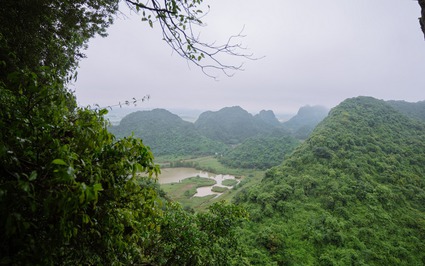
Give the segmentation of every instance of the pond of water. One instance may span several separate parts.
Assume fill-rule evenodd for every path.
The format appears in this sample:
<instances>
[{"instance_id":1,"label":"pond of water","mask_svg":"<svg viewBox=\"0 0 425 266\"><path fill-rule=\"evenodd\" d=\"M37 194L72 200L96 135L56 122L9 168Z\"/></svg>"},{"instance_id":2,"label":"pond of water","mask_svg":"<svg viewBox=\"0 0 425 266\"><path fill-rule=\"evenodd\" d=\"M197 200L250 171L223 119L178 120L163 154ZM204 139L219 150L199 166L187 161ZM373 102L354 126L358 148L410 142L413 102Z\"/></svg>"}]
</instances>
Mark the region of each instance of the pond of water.
<instances>
[{"instance_id":1,"label":"pond of water","mask_svg":"<svg viewBox=\"0 0 425 266\"><path fill-rule=\"evenodd\" d=\"M163 184L179 182L184 179L197 176L207 178L214 179L216 182L215 186L225 187L231 189L233 186L226 186L221 183L227 179L235 179L235 176L229 175L216 175L208 172L202 171L192 168L161 168L161 173L158 178L160 184ZM221 194L216 192L211 191L213 185L208 187L201 187L197 189L197 193L193 197L201 197L209 195L216 194L217 196Z\"/></svg>"},{"instance_id":2,"label":"pond of water","mask_svg":"<svg viewBox=\"0 0 425 266\"><path fill-rule=\"evenodd\" d=\"M162 170L161 168L161 173L158 177L158 180L160 184L164 184L180 182L182 180L187 178L199 176L202 177L208 177L209 173L198 170L194 168L163 168Z\"/></svg>"}]
</instances>

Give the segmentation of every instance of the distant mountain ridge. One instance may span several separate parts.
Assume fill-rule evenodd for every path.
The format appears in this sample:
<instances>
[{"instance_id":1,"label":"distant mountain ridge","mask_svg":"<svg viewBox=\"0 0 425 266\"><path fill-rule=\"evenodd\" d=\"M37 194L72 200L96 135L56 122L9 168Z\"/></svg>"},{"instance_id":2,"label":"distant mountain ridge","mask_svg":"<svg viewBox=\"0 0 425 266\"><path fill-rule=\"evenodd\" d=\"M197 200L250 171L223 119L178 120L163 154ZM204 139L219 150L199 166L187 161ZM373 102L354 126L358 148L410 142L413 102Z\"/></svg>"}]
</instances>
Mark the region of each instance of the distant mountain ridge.
<instances>
[{"instance_id":1,"label":"distant mountain ridge","mask_svg":"<svg viewBox=\"0 0 425 266\"><path fill-rule=\"evenodd\" d=\"M417 119L424 121L425 121L425 101L421 101L414 103L403 101L387 101L387 103L402 113L412 118Z\"/></svg>"},{"instance_id":2,"label":"distant mountain ridge","mask_svg":"<svg viewBox=\"0 0 425 266\"><path fill-rule=\"evenodd\" d=\"M296 138L301 139L306 139L310 134L316 126L319 123L328 115L329 109L325 107L321 106L310 106L306 105L308 106L301 107L296 115L287 121L282 124L284 128L288 129Z\"/></svg>"},{"instance_id":3,"label":"distant mountain ridge","mask_svg":"<svg viewBox=\"0 0 425 266\"><path fill-rule=\"evenodd\" d=\"M201 114L194 124L196 129L202 134L214 140L220 141L227 144L236 144L240 143L246 139L264 133L270 132L276 129L279 129L280 124L278 122L272 111L264 111L255 117L239 106L235 106L231 107L225 107L216 112L208 111Z\"/></svg>"},{"instance_id":4,"label":"distant mountain ridge","mask_svg":"<svg viewBox=\"0 0 425 266\"><path fill-rule=\"evenodd\" d=\"M261 121L269 125L276 127L280 127L281 125L281 124L277 118L272 110L261 110L259 113L254 116L254 119Z\"/></svg>"},{"instance_id":5,"label":"distant mountain ridge","mask_svg":"<svg viewBox=\"0 0 425 266\"><path fill-rule=\"evenodd\" d=\"M118 125L110 127L110 132L114 134L119 138L125 137L134 134L134 136L142 139L144 143L151 147L155 155L167 155L171 154L178 155L208 155L223 152L227 147L223 144L212 140L200 134L195 128L193 123L182 120L180 117L164 109L156 109L149 111L140 111L132 113L124 117Z\"/></svg>"},{"instance_id":6,"label":"distant mountain ridge","mask_svg":"<svg viewBox=\"0 0 425 266\"><path fill-rule=\"evenodd\" d=\"M151 147L155 155L197 155L222 154L228 149L228 145L234 145L239 144L251 138L274 138L274 140L269 139L263 141L276 141L280 142L284 139L280 136L289 136L294 129L301 126L314 127L317 123L316 113L312 111L311 112L301 111L291 122L293 126L285 128L284 124L280 123L272 110L263 110L254 116L239 106L221 108L219 111L207 111L200 114L198 118L194 123L186 121L167 110L163 109L156 109L149 111L139 111L129 114L122 119L119 124L110 127L110 131L119 138L125 137L133 134L137 137L141 138L147 145ZM278 155L275 159L279 160L284 155ZM251 145L255 142L247 142ZM286 145L284 143L275 145ZM291 144L296 142L291 140ZM285 152L290 151L285 148ZM244 149L240 146L239 150Z\"/></svg>"}]
</instances>

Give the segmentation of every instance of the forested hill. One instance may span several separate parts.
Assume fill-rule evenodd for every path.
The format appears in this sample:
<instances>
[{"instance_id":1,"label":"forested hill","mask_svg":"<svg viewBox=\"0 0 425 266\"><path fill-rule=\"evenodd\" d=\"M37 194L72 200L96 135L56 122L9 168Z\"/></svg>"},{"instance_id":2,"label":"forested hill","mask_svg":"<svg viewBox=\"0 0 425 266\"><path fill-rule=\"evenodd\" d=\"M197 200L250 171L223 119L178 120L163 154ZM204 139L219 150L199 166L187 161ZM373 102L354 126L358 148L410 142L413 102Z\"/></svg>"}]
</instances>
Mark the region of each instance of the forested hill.
<instances>
[{"instance_id":1,"label":"forested hill","mask_svg":"<svg viewBox=\"0 0 425 266\"><path fill-rule=\"evenodd\" d=\"M346 100L332 110L327 118L318 125L311 135L282 165L269 170L260 184L238 194L237 202L247 207L255 224L242 232L248 248L257 250L251 258L252 263L265 265L275 263L279 265L425 265L425 123L410 118L398 111L386 102L366 97L359 97Z\"/></svg>"},{"instance_id":2,"label":"forested hill","mask_svg":"<svg viewBox=\"0 0 425 266\"><path fill-rule=\"evenodd\" d=\"M122 119L119 125L110 127L109 131L119 138L130 136L133 132L135 137L141 138L145 144L151 147L155 155L173 154L174 155L208 155L217 153L221 153L226 149L225 145L207 138L198 133L193 124L183 120L178 116L164 109L155 109L151 111L140 111L129 114Z\"/></svg>"},{"instance_id":3,"label":"forested hill","mask_svg":"<svg viewBox=\"0 0 425 266\"><path fill-rule=\"evenodd\" d=\"M425 121L425 101L422 101L414 103L403 101L388 101L388 103L396 109L408 116L412 118L418 119L424 121Z\"/></svg>"},{"instance_id":4,"label":"forested hill","mask_svg":"<svg viewBox=\"0 0 425 266\"><path fill-rule=\"evenodd\" d=\"M281 124L277 119L272 111L262 111L254 117L246 111L239 107L221 109L226 114L209 112L203 113L204 117L212 113L211 118L201 118L200 124L204 123L204 131L196 128L194 124L183 120L178 116L164 109L155 109L151 111L138 111L124 117L119 125L110 127L110 132L121 138L134 134L134 136L142 139L144 143L151 147L155 155L196 155L194 156L220 154L220 162L228 166L237 168L266 169L280 164L286 156L292 152L300 142L281 129ZM227 121L221 121L222 115L227 117ZM217 140L211 139L210 136L218 138ZM217 134L210 134L216 130ZM228 144L238 144L233 146Z\"/></svg>"},{"instance_id":5,"label":"forested hill","mask_svg":"<svg viewBox=\"0 0 425 266\"><path fill-rule=\"evenodd\" d=\"M310 134L316 126L318 124L327 116L329 111L326 107L320 106L308 106L308 105L300 108L296 115L289 120L283 123L283 127L290 131L295 138L302 139L306 139Z\"/></svg>"},{"instance_id":6,"label":"forested hill","mask_svg":"<svg viewBox=\"0 0 425 266\"><path fill-rule=\"evenodd\" d=\"M262 111L254 116L254 120L255 118L259 123L263 123L276 127L280 127L281 125L279 121L276 117L273 111L269 110L262 110Z\"/></svg>"},{"instance_id":7,"label":"forested hill","mask_svg":"<svg viewBox=\"0 0 425 266\"><path fill-rule=\"evenodd\" d=\"M246 139L239 145L229 150L220 157L219 160L224 165L235 168L260 169L268 169L274 166L280 165L287 156L299 145L300 141L291 136L284 134L267 134Z\"/></svg>"},{"instance_id":8,"label":"forested hill","mask_svg":"<svg viewBox=\"0 0 425 266\"><path fill-rule=\"evenodd\" d=\"M279 128L280 124L274 122L272 116L276 120L272 111L265 112L261 113L255 117L253 116L245 110L238 106L232 107L225 107L216 112L208 111L201 114L195 123L195 126L199 132L212 139L223 142L227 144L235 144L240 143L244 140L262 133L268 133Z\"/></svg>"}]
</instances>

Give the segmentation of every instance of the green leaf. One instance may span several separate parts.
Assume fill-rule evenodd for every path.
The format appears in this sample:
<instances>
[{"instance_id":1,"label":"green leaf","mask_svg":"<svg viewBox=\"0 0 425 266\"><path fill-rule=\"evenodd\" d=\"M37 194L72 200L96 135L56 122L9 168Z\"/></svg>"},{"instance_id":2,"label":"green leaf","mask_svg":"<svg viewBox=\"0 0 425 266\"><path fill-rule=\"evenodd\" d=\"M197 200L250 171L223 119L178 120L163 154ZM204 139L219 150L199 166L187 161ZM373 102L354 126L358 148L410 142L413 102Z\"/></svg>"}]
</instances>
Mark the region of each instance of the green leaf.
<instances>
[{"instance_id":1,"label":"green leaf","mask_svg":"<svg viewBox=\"0 0 425 266\"><path fill-rule=\"evenodd\" d=\"M36 171L32 171L28 179L29 181L33 181L36 180L37 176L37 172Z\"/></svg>"},{"instance_id":2,"label":"green leaf","mask_svg":"<svg viewBox=\"0 0 425 266\"><path fill-rule=\"evenodd\" d=\"M94 190L97 191L102 191L103 190L102 185L101 183L97 183L93 185Z\"/></svg>"},{"instance_id":3,"label":"green leaf","mask_svg":"<svg viewBox=\"0 0 425 266\"><path fill-rule=\"evenodd\" d=\"M90 218L87 214L83 214L82 216L82 220L83 224L86 224L90 222Z\"/></svg>"},{"instance_id":4,"label":"green leaf","mask_svg":"<svg viewBox=\"0 0 425 266\"><path fill-rule=\"evenodd\" d=\"M99 111L99 115L103 116L104 115L108 114L108 110L106 109L102 109Z\"/></svg>"},{"instance_id":5,"label":"green leaf","mask_svg":"<svg viewBox=\"0 0 425 266\"><path fill-rule=\"evenodd\" d=\"M66 162L64 160L60 159L55 159L51 162L53 163L51 164L60 165L68 166Z\"/></svg>"}]
</instances>

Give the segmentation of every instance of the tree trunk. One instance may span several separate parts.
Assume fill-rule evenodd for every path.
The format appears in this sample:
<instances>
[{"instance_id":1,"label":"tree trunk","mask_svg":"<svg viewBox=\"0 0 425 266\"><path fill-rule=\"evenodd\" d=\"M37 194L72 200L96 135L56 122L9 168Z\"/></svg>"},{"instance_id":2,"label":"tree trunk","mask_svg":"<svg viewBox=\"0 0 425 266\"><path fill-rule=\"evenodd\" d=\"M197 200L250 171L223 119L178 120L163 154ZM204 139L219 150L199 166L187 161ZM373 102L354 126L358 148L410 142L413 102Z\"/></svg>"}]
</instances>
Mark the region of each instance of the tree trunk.
<instances>
[{"instance_id":1,"label":"tree trunk","mask_svg":"<svg viewBox=\"0 0 425 266\"><path fill-rule=\"evenodd\" d=\"M422 30L424 34L424 38L425 36L425 0L418 0L418 2L421 7L421 17L419 17L419 22Z\"/></svg>"}]
</instances>

